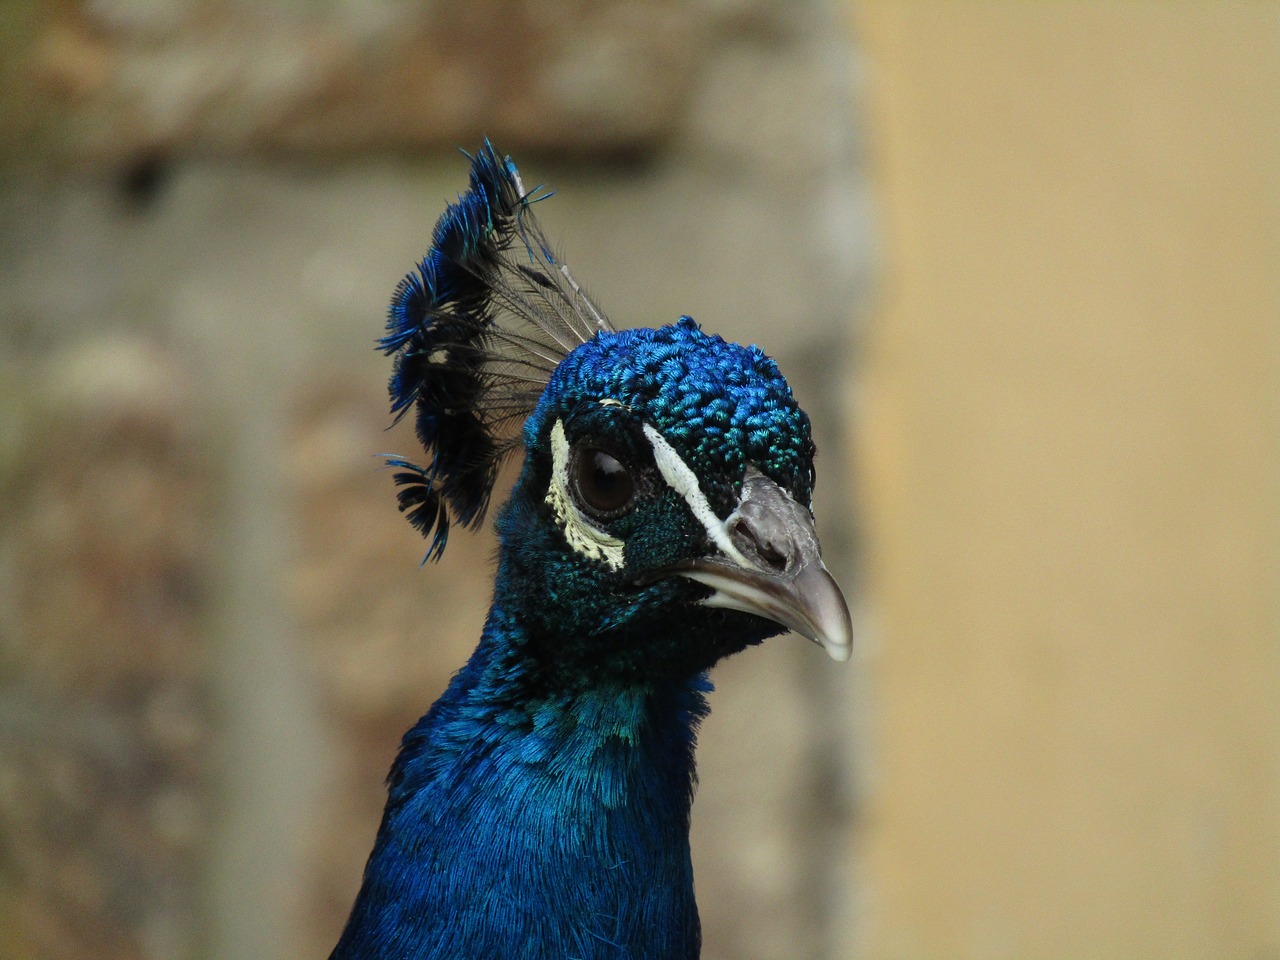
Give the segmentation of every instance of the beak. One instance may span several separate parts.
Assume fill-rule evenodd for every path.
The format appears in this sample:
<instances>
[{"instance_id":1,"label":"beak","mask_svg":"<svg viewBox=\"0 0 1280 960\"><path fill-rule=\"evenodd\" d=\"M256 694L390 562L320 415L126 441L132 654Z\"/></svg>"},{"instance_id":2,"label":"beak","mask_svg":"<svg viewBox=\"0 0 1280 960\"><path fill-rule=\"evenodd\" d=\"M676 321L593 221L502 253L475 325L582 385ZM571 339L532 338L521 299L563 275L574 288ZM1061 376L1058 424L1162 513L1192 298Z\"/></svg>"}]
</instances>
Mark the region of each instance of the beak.
<instances>
[{"instance_id":1,"label":"beak","mask_svg":"<svg viewBox=\"0 0 1280 960\"><path fill-rule=\"evenodd\" d=\"M723 524L731 547L717 555L681 562L670 569L669 574L683 576L712 588L713 594L701 602L705 605L751 613L776 622L821 645L835 661L848 661L852 650L852 623L844 596L823 563L811 515L776 484L753 467L748 469L739 506Z\"/></svg>"}]
</instances>

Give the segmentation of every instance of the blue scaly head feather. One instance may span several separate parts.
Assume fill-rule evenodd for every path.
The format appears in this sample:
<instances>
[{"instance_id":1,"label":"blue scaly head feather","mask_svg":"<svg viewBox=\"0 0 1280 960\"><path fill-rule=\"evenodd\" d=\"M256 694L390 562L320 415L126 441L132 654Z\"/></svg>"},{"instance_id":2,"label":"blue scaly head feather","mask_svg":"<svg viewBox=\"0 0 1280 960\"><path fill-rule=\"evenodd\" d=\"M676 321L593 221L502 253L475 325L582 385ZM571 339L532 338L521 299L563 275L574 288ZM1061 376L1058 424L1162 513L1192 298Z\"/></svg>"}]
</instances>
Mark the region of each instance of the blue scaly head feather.
<instances>
[{"instance_id":1,"label":"blue scaly head feather","mask_svg":"<svg viewBox=\"0 0 1280 960\"><path fill-rule=\"evenodd\" d=\"M685 495L664 479L645 425L660 436L691 473L717 520L733 514L750 464L807 508L812 498L814 449L808 420L774 362L756 347L735 344L703 332L690 317L676 323L658 328L602 332L570 353L557 369L524 428L525 468L497 527L513 573L499 579L500 585L539 584L521 600L529 630L540 627L548 639L534 651L538 666L554 673L560 687L616 674L651 679L665 673L679 678L707 670L720 658L785 629L777 623L744 613L698 605L706 590L692 581L658 576L660 572L715 548L711 534L693 513ZM625 512L594 511L582 492L589 457L601 454L628 468L636 494ZM604 562L581 542L593 538L592 530L621 543L617 563ZM567 445L565 476L556 482L553 437L559 424ZM565 528L589 532L566 538ZM551 500L552 523L545 518Z\"/></svg>"},{"instance_id":2,"label":"blue scaly head feather","mask_svg":"<svg viewBox=\"0 0 1280 960\"><path fill-rule=\"evenodd\" d=\"M688 841L697 724L706 711L707 670L721 658L791 627L822 643L838 660L848 655L848 611L820 558L809 509L815 476L809 422L774 363L760 351L705 334L689 317L659 328L615 331L547 247L513 163L486 145L473 159L470 189L439 219L427 257L397 290L383 347L397 357L390 395L397 417L415 409L418 433L431 457L425 468L398 459L401 507L441 554L452 519L470 526L483 515L501 458L523 444L523 470L497 521L500 547L493 603L477 649L430 711L407 733L390 775L388 804L355 906L331 960L417 960L421 958L696 958L701 944Z\"/></svg>"}]
</instances>

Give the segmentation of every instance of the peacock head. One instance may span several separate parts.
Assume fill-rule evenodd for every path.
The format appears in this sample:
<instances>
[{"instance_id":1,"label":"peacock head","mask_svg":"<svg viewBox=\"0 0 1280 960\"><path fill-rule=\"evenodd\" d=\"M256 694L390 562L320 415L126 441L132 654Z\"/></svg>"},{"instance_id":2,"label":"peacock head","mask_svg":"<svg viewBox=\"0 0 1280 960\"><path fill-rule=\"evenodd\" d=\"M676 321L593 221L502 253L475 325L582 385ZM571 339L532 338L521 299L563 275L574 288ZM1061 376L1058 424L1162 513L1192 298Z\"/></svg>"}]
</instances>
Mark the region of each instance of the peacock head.
<instances>
[{"instance_id":1,"label":"peacock head","mask_svg":"<svg viewBox=\"0 0 1280 960\"><path fill-rule=\"evenodd\" d=\"M397 459L401 507L432 542L428 557L440 557L453 520L471 526L481 521L503 457L524 446L524 467L497 524L502 545L497 602L520 618L530 657L576 674L652 676L657 668L683 674L704 670L724 656L790 628L819 643L838 661L849 658L851 622L843 596L823 564L811 514L814 448L808 420L774 362L761 351L706 334L688 317L655 329L614 330L549 249L529 207L542 196L525 192L513 163L486 144L472 162L471 188L439 218L428 255L397 291L383 348L398 356L390 390L397 415L415 409L418 433L433 458L425 468Z\"/></svg>"}]
</instances>

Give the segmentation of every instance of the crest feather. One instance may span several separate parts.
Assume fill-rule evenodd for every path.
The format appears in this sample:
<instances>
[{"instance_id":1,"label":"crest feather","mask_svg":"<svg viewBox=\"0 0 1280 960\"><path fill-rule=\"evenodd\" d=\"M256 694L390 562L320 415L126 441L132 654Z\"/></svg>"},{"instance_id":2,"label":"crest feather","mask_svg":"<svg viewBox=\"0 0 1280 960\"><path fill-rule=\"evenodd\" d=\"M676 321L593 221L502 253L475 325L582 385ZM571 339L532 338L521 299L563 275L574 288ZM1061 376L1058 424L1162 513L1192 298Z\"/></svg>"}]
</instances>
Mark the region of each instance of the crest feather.
<instances>
[{"instance_id":1,"label":"crest feather","mask_svg":"<svg viewBox=\"0 0 1280 960\"><path fill-rule=\"evenodd\" d=\"M520 426L534 408L554 369L571 350L600 331L613 329L550 249L530 207L550 194L525 191L514 163L486 142L472 159L469 189L438 218L427 254L396 288L389 310L386 334L378 341L383 352L396 357L389 388L392 411L397 421L413 408L417 434L431 459L425 468L393 457L400 508L421 533L432 538L428 559L441 557L452 522L473 528L483 520L502 461L520 444Z\"/></svg>"}]
</instances>

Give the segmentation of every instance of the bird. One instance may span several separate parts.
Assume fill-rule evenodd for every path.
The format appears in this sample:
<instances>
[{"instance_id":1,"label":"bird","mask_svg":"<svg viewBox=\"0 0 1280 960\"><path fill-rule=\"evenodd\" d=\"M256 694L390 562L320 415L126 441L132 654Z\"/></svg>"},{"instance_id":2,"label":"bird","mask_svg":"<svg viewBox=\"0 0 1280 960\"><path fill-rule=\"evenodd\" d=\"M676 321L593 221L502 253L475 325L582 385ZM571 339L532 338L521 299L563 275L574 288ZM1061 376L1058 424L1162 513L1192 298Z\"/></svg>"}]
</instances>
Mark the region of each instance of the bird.
<instances>
[{"instance_id":1,"label":"bird","mask_svg":"<svg viewBox=\"0 0 1280 960\"><path fill-rule=\"evenodd\" d=\"M849 659L853 632L846 599L823 563L811 509L815 451L810 422L774 361L756 346L742 346L705 332L688 316L651 328L615 329L549 245L533 209L552 194L541 186L526 192L515 163L486 140L471 158L468 188L439 217L426 255L395 289L380 349L394 360L389 389L393 417L413 417L426 462L391 456L399 508L429 542L425 562L440 560L453 527L475 528L484 520L503 462L523 450L522 466L495 522L498 544L492 602L474 652L429 711L405 734L387 779L387 802L352 910L329 960L503 960L507 958L693 960L702 949L689 842L697 730L708 711L709 670L720 660L790 629L818 643L838 662Z\"/></svg>"}]
</instances>

